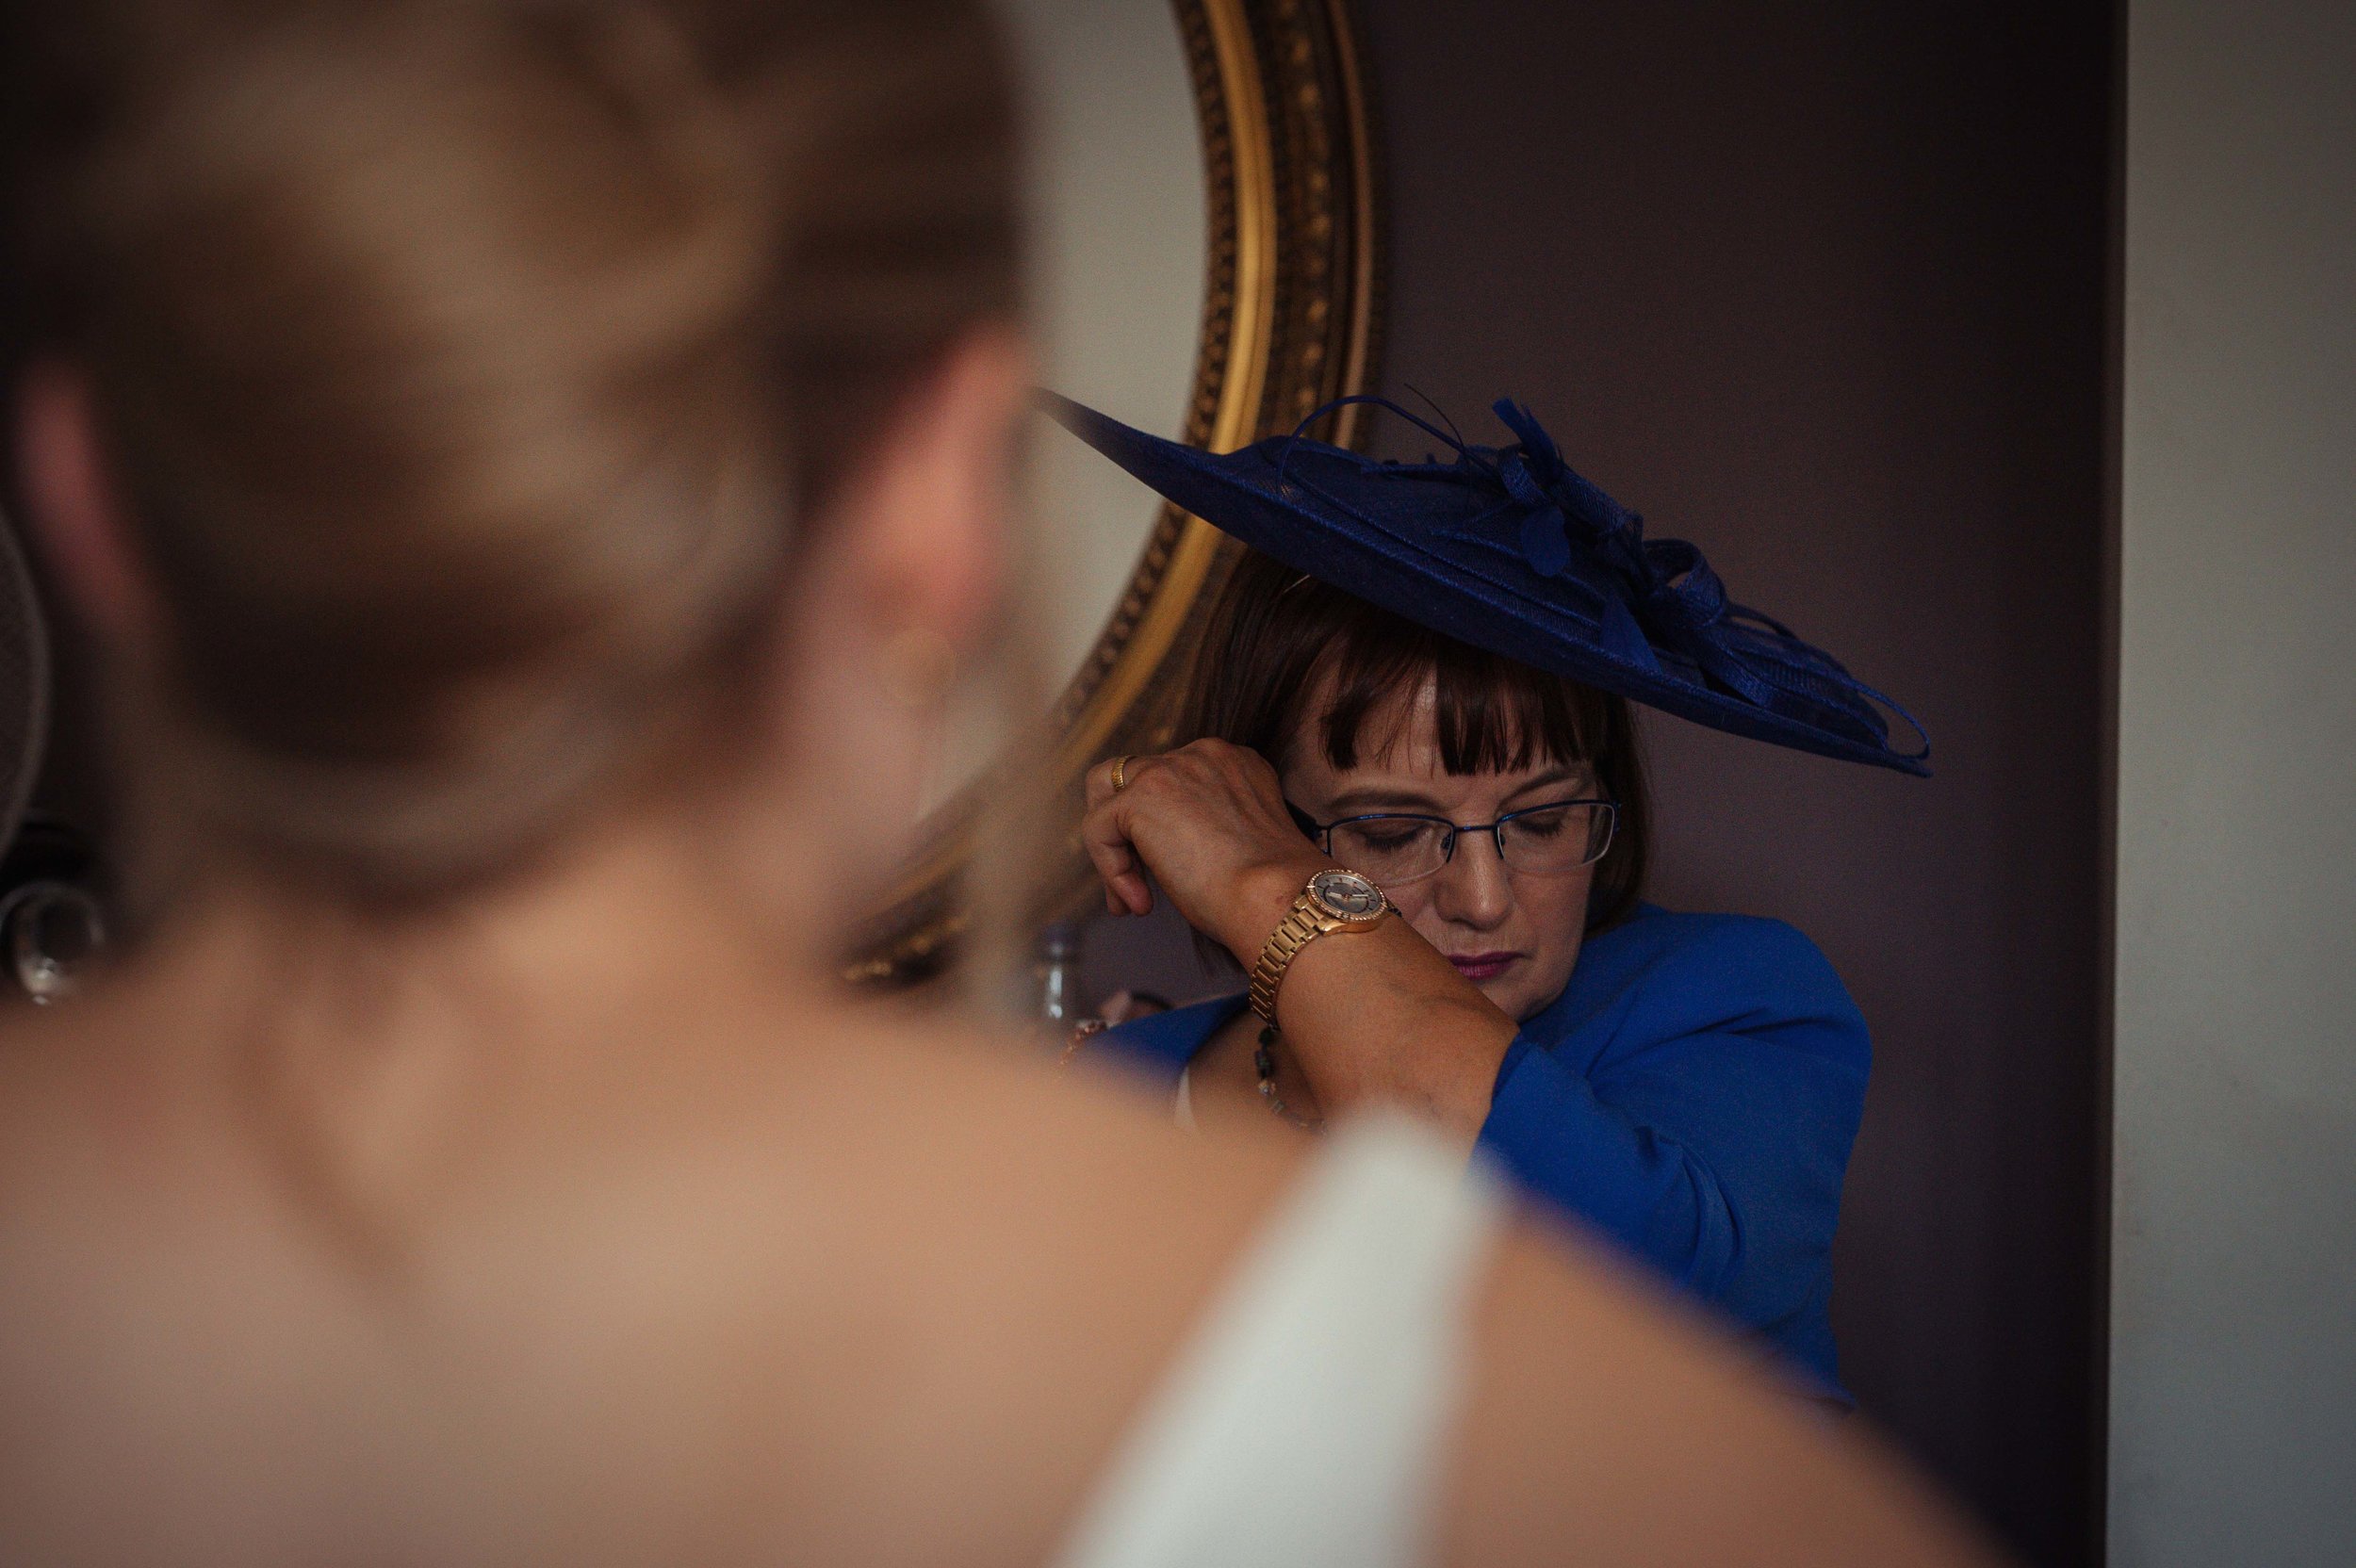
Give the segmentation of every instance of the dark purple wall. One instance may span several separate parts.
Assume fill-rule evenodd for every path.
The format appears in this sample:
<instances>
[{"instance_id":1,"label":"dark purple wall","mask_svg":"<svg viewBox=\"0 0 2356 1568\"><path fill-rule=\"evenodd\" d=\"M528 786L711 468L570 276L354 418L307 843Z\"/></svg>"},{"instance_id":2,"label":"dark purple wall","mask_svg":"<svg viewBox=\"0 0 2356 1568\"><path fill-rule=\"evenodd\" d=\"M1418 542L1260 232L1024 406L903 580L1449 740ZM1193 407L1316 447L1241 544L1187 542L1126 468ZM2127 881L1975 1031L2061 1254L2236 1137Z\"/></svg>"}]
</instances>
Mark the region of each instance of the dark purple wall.
<instances>
[{"instance_id":1,"label":"dark purple wall","mask_svg":"<svg viewBox=\"0 0 2356 1568\"><path fill-rule=\"evenodd\" d=\"M1665 843L1654 896L1669 905L1786 918L1827 950L1875 1028L1875 1078L1846 1197L1835 1304L1845 1374L1868 1410L2040 1563L2088 1560L2097 1496L2102 472L2111 19L2106 6L2048 0L1683 6L1650 0L1368 0L1365 12L1385 117L1391 203L1390 389L1417 386L1470 428L1500 392L1530 402L1579 466L1666 533L1700 542L1737 595L1790 621L1909 705L1935 736L1937 777L1926 783L1771 750L1662 719L1649 725Z\"/></svg>"}]
</instances>

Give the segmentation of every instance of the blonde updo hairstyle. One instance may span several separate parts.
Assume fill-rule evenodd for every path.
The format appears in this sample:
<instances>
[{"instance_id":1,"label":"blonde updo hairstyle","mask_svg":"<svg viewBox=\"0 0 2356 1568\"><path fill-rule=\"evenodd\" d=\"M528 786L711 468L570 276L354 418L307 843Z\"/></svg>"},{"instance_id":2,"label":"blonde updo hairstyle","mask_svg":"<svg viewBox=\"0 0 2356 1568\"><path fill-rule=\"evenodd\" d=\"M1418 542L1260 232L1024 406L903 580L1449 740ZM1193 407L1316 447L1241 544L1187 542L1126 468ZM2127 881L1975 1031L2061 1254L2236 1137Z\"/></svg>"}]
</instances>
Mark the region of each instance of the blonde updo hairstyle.
<instances>
[{"instance_id":1,"label":"blonde updo hairstyle","mask_svg":"<svg viewBox=\"0 0 2356 1568\"><path fill-rule=\"evenodd\" d=\"M109 668L104 680L126 792L183 835L344 898L400 902L445 894L525 859L603 797L726 734L808 530L895 399L962 334L1020 308L1013 93L984 8L958 0L398 0L373 4L74 0L12 8L9 369L53 356L83 372L161 629L154 668Z\"/></svg>"}]
</instances>

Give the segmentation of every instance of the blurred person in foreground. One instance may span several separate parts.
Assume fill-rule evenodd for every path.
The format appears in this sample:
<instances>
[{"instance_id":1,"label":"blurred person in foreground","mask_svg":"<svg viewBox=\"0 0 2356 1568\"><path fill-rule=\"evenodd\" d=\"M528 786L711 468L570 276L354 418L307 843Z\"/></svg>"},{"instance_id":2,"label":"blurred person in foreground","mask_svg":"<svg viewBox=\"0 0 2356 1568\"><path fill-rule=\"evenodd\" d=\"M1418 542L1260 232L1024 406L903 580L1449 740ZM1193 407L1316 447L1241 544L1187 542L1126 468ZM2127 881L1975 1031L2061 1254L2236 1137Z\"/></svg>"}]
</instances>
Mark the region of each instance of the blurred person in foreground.
<instances>
[{"instance_id":1,"label":"blurred person in foreground","mask_svg":"<svg viewBox=\"0 0 2356 1568\"><path fill-rule=\"evenodd\" d=\"M830 954L904 847L951 657L977 654L994 621L1024 379L1009 92L985 17L953 4L143 5L98 1L18 15L11 253L38 326L10 365L15 498L91 633L152 918L143 946L103 988L0 1034L0 1560L124 1561L1529 1562L1557 1560L1963 1562L1977 1549L1869 1446L1798 1420L1721 1346L1579 1250L1514 1224L1493 1187L1411 1125L1371 1120L1306 1152L1270 1130L1213 1155L1108 1087L1054 1077L981 1031L861 1008L831 981Z\"/></svg>"}]
</instances>

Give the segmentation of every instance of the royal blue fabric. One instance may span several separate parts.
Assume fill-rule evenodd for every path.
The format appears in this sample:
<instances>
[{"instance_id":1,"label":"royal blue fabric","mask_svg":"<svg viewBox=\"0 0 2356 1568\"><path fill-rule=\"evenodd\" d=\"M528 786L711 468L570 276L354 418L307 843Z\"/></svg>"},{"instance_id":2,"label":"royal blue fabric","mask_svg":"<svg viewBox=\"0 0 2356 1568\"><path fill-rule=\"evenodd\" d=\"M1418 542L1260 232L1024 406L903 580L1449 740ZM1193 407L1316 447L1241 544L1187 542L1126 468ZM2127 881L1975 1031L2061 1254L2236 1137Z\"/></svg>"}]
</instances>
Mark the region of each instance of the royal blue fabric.
<instances>
[{"instance_id":1,"label":"royal blue fabric","mask_svg":"<svg viewBox=\"0 0 2356 1568\"><path fill-rule=\"evenodd\" d=\"M1532 1195L1576 1217L1777 1348L1828 1396L1842 1400L1828 1315L1831 1249L1844 1171L1857 1130L1871 1057L1867 1026L1828 961L1806 937L1780 922L1736 916L1675 913L1645 905L1629 921L1588 939L1562 996L1525 1022L1504 1058L1480 1144ZM1182 1069L1245 1004L1236 996L1139 1020L1099 1037L1134 1064L1173 1086Z\"/></svg>"},{"instance_id":2,"label":"royal blue fabric","mask_svg":"<svg viewBox=\"0 0 2356 1568\"><path fill-rule=\"evenodd\" d=\"M1821 755L1927 776L1929 741L1904 710L1772 617L1734 602L1697 547L1684 540L1645 538L1642 518L1574 471L1527 408L1501 399L1494 408L1516 440L1506 447L1477 447L1386 403L1453 449L1452 460L1407 464L1378 460L1301 436L1277 436L1219 455L1152 435L1049 392L1042 406L1075 434L1181 508L1302 573L1454 639L1725 731ZM1893 745L1887 710L1913 732L1912 750Z\"/></svg>"}]
</instances>

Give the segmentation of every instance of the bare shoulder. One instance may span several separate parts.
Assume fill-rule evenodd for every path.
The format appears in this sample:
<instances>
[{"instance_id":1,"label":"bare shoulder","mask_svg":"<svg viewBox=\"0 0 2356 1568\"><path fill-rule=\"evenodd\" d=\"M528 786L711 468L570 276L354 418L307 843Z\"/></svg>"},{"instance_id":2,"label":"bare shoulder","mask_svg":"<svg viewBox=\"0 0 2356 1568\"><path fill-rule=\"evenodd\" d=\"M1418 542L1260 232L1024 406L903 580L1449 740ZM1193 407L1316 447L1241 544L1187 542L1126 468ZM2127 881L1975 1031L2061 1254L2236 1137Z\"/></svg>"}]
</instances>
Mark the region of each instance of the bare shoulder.
<instances>
[{"instance_id":1,"label":"bare shoulder","mask_svg":"<svg viewBox=\"0 0 2356 1568\"><path fill-rule=\"evenodd\" d=\"M1595 1249L1544 1230L1521 1227L1501 1247L1474 1315L1476 1366L1454 1448L1443 1560L1457 1564L1642 1561L1734 1563L1987 1565L2003 1560L1854 1422L1838 1427L1792 1396L1718 1331Z\"/></svg>"},{"instance_id":2,"label":"bare shoulder","mask_svg":"<svg viewBox=\"0 0 2356 1568\"><path fill-rule=\"evenodd\" d=\"M603 1054L536 1075L528 1053L441 1097L307 1093L303 1078L262 1090L199 1073L170 1083L172 1054L141 1054L94 1008L70 1038L0 1025L0 1293L16 1326L0 1381L45 1389L43 1444L64 1474L102 1475L126 1437L105 1413L168 1400L213 1436L147 1452L147 1474L167 1493L221 1498L223 1516L262 1473L317 1478L320 1506L357 1515L411 1494L471 1499L483 1517L564 1522L564 1560L599 1560L573 1536L635 1544L656 1558L690 1539L727 1555L782 1527L816 1560L1035 1561L1051 1552L1124 1429L1287 1180L1296 1156L1279 1138L1209 1147L1176 1133L1157 1106L966 1026L841 1016L811 1022L810 1038L700 1035L583 1047ZM0 1473L18 1529L129 1529L144 1515L74 1491ZM203 1343L203 1357L158 1362L153 1346ZM235 1555L268 1561L267 1545L243 1541Z\"/></svg>"}]
</instances>

